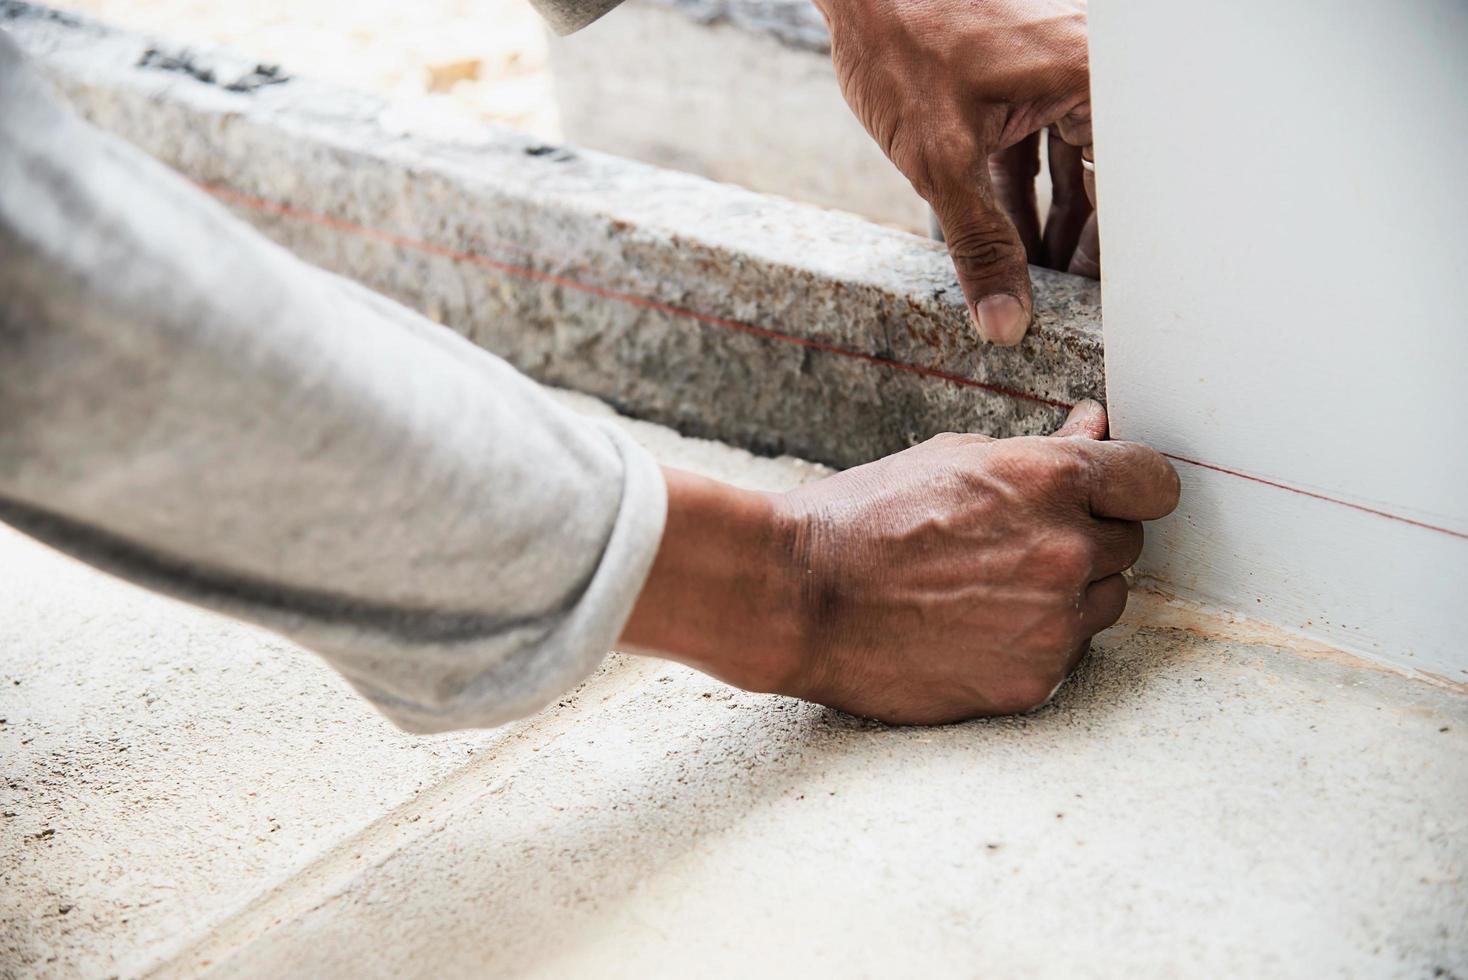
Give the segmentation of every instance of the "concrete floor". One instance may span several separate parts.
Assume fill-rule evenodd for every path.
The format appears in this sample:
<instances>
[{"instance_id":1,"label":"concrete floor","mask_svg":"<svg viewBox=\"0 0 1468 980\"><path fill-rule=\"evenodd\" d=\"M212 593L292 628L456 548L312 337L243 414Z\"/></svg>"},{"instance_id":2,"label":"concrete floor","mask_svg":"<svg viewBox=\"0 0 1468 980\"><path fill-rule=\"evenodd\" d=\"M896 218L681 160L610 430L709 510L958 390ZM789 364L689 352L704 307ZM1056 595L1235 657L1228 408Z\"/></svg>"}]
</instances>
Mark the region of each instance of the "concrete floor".
<instances>
[{"instance_id":1,"label":"concrete floor","mask_svg":"<svg viewBox=\"0 0 1468 980\"><path fill-rule=\"evenodd\" d=\"M1468 977L1468 697L1145 594L1051 706L1032 716L934 729L889 729L791 700L742 694L680 667L619 656L561 704L511 729L424 738L396 733L320 663L276 638L133 589L0 529L0 766L0 976L218 975L723 975ZM811 464L758 458L641 423L627 423L665 461L773 490L820 475Z\"/></svg>"}]
</instances>

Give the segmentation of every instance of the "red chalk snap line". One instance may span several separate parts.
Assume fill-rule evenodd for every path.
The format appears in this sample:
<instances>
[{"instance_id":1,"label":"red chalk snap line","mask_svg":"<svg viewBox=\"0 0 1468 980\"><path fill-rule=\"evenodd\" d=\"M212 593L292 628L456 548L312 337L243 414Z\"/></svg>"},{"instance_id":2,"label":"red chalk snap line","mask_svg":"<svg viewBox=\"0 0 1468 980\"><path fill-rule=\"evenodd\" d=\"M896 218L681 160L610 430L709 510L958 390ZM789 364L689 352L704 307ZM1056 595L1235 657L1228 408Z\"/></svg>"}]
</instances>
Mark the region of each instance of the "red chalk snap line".
<instances>
[{"instance_id":1,"label":"red chalk snap line","mask_svg":"<svg viewBox=\"0 0 1468 980\"><path fill-rule=\"evenodd\" d=\"M1468 534L1448 528L1430 524L1400 515L1332 497L1313 491L1246 473L1168 453L1161 452L1166 458L1192 466L1235 477L1318 500L1349 508L1357 511L1468 541Z\"/></svg>"},{"instance_id":2,"label":"red chalk snap line","mask_svg":"<svg viewBox=\"0 0 1468 980\"><path fill-rule=\"evenodd\" d=\"M674 305L474 253L458 250L320 213L242 193L226 187L200 183L201 189L222 200L252 209L314 223L356 235L482 267L526 279L543 282L718 327L882 366L887 368L1067 411L1074 407L1066 402L929 368L906 363ZM1245 480L1467 541L1468 533L1428 523L1232 469L1165 452L1161 455L1180 463ZM534 257L522 247L502 244L505 249Z\"/></svg>"},{"instance_id":3,"label":"red chalk snap line","mask_svg":"<svg viewBox=\"0 0 1468 980\"><path fill-rule=\"evenodd\" d=\"M1066 402L925 367L906 363L693 310L571 278L408 237L318 213L240 193L227 188L200 183L201 188L223 200L258 210L298 219L386 242L399 247L415 249L527 279L544 282L711 325L880 365L892 369L1068 411L1074 406ZM508 249L528 253L517 246L504 246Z\"/></svg>"}]
</instances>

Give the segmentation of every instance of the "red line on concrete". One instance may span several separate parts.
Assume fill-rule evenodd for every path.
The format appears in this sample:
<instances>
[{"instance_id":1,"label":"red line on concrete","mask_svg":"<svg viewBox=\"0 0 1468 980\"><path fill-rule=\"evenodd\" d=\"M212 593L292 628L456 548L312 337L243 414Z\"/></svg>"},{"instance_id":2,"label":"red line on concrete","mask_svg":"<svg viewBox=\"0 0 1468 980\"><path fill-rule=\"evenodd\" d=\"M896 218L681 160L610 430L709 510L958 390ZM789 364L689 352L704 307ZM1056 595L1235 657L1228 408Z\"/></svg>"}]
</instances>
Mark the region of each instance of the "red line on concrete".
<instances>
[{"instance_id":1,"label":"red line on concrete","mask_svg":"<svg viewBox=\"0 0 1468 980\"><path fill-rule=\"evenodd\" d=\"M204 190L221 199L258 210L299 219L405 248L409 248L528 279L545 282L670 315L844 357L856 359L895 370L1069 411L1073 406L1065 402L916 365L909 364L685 308L566 277L443 246L242 193L222 186L199 184ZM1224 467L1165 452L1164 457L1192 466L1212 471L1467 541L1468 534Z\"/></svg>"},{"instance_id":2,"label":"red line on concrete","mask_svg":"<svg viewBox=\"0 0 1468 980\"><path fill-rule=\"evenodd\" d=\"M1468 533L1462 532L1332 497L1319 493L1228 468L1164 452L1163 456L1188 465L1231 476L1314 499L1334 504L1379 517L1468 541Z\"/></svg>"}]
</instances>

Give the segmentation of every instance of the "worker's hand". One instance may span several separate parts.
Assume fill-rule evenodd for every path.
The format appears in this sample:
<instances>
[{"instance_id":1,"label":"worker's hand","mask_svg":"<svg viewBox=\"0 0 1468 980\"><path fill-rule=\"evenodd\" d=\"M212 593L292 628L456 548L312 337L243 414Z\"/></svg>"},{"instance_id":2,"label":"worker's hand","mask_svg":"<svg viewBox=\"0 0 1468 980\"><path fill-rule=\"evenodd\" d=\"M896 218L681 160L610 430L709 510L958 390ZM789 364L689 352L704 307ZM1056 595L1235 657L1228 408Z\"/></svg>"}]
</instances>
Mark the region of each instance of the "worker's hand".
<instances>
[{"instance_id":1,"label":"worker's hand","mask_svg":"<svg viewBox=\"0 0 1468 980\"><path fill-rule=\"evenodd\" d=\"M980 336L996 344L1011 345L1022 340L1033 310L1025 247L1036 258L1043 243L1036 216L1016 228L1004 206L1023 216L1024 209L1001 196L1007 189L1022 195L1023 171L1039 157L1037 140L1010 159L994 161L1009 186L995 187L989 159L1052 124L1064 143L1081 148L1091 144L1086 8L1083 0L816 0L830 27L833 60L846 100L874 138L935 212ZM1073 251L1087 219L1070 218L1076 229L1057 224L1057 251ZM1033 213L1033 172L1028 177L1029 210ZM1080 209L1073 197L1062 208ZM1073 176L1067 164L1060 180Z\"/></svg>"},{"instance_id":2,"label":"worker's hand","mask_svg":"<svg viewBox=\"0 0 1468 980\"><path fill-rule=\"evenodd\" d=\"M1100 275L1099 248L1094 203L1094 178L1082 163L1084 149L1065 143L1051 126L1042 145L1042 133L1034 133L989 158L989 171L995 197L1016 228L1029 264L1096 278ZM1043 144L1048 157L1052 192L1049 210L1042 223L1037 204L1036 180L1040 170L1040 152Z\"/></svg>"},{"instance_id":3,"label":"worker's hand","mask_svg":"<svg viewBox=\"0 0 1468 980\"><path fill-rule=\"evenodd\" d=\"M669 521L662 548L624 637L630 644L669 655L746 688L786 693L893 723L934 723L1029 710L1045 702L1083 655L1092 635L1116 622L1126 604L1127 584L1120 573L1136 560L1142 545L1141 521L1165 516L1177 505L1177 475L1159 453L1138 444L1105 441L1107 420L1101 406L1085 402L1054 436L994 440L974 435L943 435L901 453L780 495L751 494L685 475L670 475Z\"/></svg>"},{"instance_id":4,"label":"worker's hand","mask_svg":"<svg viewBox=\"0 0 1468 980\"><path fill-rule=\"evenodd\" d=\"M944 435L891 457L790 493L784 505L797 528L798 564L806 570L805 592L813 617L805 666L793 685L795 694L854 712L896 722L927 723L1028 710L1044 703L1085 653L1091 636L1115 623L1125 607L1128 586L1120 573L1134 563L1143 545L1141 521L1163 517L1176 506L1179 483L1170 465L1157 452L1137 444L1106 442L1105 410L1091 402L1077 408L1056 436L995 440L973 435Z\"/></svg>"}]
</instances>

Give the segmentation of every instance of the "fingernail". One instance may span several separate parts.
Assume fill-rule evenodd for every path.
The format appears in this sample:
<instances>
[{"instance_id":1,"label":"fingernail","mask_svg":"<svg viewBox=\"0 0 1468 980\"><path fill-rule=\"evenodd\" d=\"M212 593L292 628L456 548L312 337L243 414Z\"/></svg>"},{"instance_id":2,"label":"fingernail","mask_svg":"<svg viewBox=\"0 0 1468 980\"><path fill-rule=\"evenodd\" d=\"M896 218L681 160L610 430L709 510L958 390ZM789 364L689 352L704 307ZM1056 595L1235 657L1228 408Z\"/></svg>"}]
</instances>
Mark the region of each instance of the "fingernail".
<instances>
[{"instance_id":1,"label":"fingernail","mask_svg":"<svg viewBox=\"0 0 1468 980\"><path fill-rule=\"evenodd\" d=\"M1011 346L1017 344L1023 337L1028 325L1028 317L1017 298L1007 294L996 294L984 298L977 303L974 309L974 315L981 338L1000 346Z\"/></svg>"}]
</instances>

